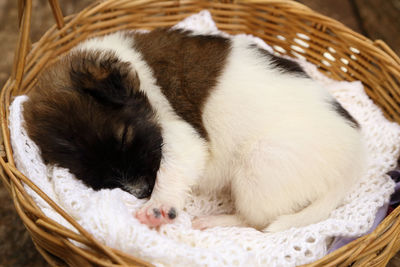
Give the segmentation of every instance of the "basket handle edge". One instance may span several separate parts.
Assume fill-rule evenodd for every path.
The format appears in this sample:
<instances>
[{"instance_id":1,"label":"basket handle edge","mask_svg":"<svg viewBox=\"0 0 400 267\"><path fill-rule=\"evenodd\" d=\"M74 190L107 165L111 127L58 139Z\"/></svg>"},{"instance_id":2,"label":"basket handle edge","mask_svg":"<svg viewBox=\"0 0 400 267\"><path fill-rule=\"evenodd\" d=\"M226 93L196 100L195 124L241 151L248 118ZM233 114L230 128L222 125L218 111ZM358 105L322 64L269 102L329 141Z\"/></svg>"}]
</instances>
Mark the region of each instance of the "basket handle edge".
<instances>
[{"instance_id":1,"label":"basket handle edge","mask_svg":"<svg viewBox=\"0 0 400 267\"><path fill-rule=\"evenodd\" d=\"M24 72L25 66L26 57L31 47L31 39L30 34L32 11L32 0L18 0L18 29L19 33L18 40L14 56L13 66L12 70L11 77L15 82L14 89L19 89L22 82L22 77ZM59 30L65 25L64 17L58 1L59 0L48 0L55 20Z\"/></svg>"},{"instance_id":2,"label":"basket handle edge","mask_svg":"<svg viewBox=\"0 0 400 267\"><path fill-rule=\"evenodd\" d=\"M379 48L391 57L400 65L400 59L398 55L382 40L380 39L376 39L374 42L375 46L377 46Z\"/></svg>"}]
</instances>

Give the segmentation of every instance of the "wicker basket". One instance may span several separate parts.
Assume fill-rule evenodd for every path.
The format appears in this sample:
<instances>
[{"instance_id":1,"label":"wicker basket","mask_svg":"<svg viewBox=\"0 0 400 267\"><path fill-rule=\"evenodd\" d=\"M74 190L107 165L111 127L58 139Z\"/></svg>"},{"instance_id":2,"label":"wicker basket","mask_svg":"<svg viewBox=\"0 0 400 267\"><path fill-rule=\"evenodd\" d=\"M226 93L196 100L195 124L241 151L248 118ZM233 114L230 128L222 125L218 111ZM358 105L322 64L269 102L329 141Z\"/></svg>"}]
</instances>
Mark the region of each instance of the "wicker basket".
<instances>
[{"instance_id":1,"label":"wicker basket","mask_svg":"<svg viewBox=\"0 0 400 267\"><path fill-rule=\"evenodd\" d=\"M66 265L81 266L98 265L102 266L119 265L128 265L151 266L150 264L101 244L81 227L15 167L8 129L8 108L13 96L24 94L32 88L36 81L35 77L58 56L64 53L84 39L118 30L138 28L145 29L172 25L186 17L203 9L209 9L220 30L230 33L248 33L260 37L273 47L277 52L291 56L303 57L318 66L320 71L333 79L350 81L361 80L368 94L382 109L390 120L400 123L400 60L388 46L380 40L372 41L350 30L337 21L321 15L298 3L285 0L265 0L237 1L231 0L209 1L175 0L163 1L141 0L110 0L91 5L78 14L64 18L56 0L49 0L57 25L49 29L37 43L31 45L29 35L32 6L31 0L19 0L20 35L12 75L3 88L0 95L2 139L6 155L0 159L1 166L0 175L14 202L17 211L31 235L38 250L51 265ZM400 248L400 207L394 211L370 234L362 237L308 266L385 266L390 259ZM42 197L61 215L79 231L79 235L67 229L45 216L24 189L23 183L29 186ZM72 240L85 244L90 249L85 249L75 246Z\"/></svg>"}]
</instances>

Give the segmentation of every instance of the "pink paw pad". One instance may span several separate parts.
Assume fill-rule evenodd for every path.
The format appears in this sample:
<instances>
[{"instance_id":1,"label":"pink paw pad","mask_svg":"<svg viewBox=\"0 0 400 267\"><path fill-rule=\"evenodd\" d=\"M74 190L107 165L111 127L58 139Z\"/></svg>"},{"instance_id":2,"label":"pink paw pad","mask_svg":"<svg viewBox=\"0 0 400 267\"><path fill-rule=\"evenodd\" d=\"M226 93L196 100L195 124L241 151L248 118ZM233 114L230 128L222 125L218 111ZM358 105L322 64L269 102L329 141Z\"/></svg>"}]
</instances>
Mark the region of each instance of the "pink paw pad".
<instances>
[{"instance_id":1,"label":"pink paw pad","mask_svg":"<svg viewBox=\"0 0 400 267\"><path fill-rule=\"evenodd\" d=\"M137 212L135 216L140 222L149 226L150 227L157 227L163 224L169 223L173 222L177 215L177 212L175 208L171 207L162 206L160 207L156 207L152 205L147 206L149 207L146 206L142 208Z\"/></svg>"}]
</instances>

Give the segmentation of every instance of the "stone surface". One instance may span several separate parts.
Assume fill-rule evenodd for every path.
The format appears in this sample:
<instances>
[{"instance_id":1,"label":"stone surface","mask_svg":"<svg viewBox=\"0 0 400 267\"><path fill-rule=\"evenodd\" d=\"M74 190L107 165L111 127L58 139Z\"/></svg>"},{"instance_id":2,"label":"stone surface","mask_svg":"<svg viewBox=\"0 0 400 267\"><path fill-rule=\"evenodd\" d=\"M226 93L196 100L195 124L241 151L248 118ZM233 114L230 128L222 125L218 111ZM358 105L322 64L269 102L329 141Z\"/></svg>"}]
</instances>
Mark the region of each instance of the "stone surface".
<instances>
[{"instance_id":1,"label":"stone surface","mask_svg":"<svg viewBox=\"0 0 400 267\"><path fill-rule=\"evenodd\" d=\"M338 20L354 30L359 32L372 39L382 39L400 55L400 19L398 19L400 12L400 0L350 0L346 1L328 0L323 1L317 0L298 0L313 9ZM36 250L26 230L14 209L13 202L4 187L0 182L0 266L44 266L48 265ZM10 74L17 37L17 9L15 0L0 0L0 49L2 58L0 62L0 86L1 88ZM32 30L31 35L33 41L37 40L54 22L46 0L34 0L33 5ZM78 11L93 1L90 0L69 0L60 2L65 14L71 14ZM400 267L400 256L396 255L387 266L394 267Z\"/></svg>"},{"instance_id":2,"label":"stone surface","mask_svg":"<svg viewBox=\"0 0 400 267\"><path fill-rule=\"evenodd\" d=\"M372 40L380 39L386 42L393 51L400 55L400 0L349 0L345 1L331 0L326 0L322 1L318 0L298 0L296 1L302 3L324 15L335 19L341 22L351 29L364 35Z\"/></svg>"},{"instance_id":3,"label":"stone surface","mask_svg":"<svg viewBox=\"0 0 400 267\"><path fill-rule=\"evenodd\" d=\"M326 0L322 1L318 0L297 0L297 1L322 14L331 18L333 18L341 22L351 29L355 31L360 32L360 26L358 21L353 11L353 7L350 1Z\"/></svg>"},{"instance_id":4,"label":"stone surface","mask_svg":"<svg viewBox=\"0 0 400 267\"><path fill-rule=\"evenodd\" d=\"M364 32L363 34L373 40L380 39L384 41L400 56L400 0L356 0L354 1L359 9L360 20Z\"/></svg>"}]
</instances>

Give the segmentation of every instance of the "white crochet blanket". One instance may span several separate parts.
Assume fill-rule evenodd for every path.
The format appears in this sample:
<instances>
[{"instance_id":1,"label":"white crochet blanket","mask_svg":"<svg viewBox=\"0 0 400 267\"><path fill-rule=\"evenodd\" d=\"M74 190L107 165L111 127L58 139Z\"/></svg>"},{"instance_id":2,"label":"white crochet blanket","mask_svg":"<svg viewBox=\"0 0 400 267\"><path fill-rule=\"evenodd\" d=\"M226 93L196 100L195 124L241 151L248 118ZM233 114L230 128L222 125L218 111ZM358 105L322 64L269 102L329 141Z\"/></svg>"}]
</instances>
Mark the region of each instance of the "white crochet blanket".
<instances>
[{"instance_id":1,"label":"white crochet blanket","mask_svg":"<svg viewBox=\"0 0 400 267\"><path fill-rule=\"evenodd\" d=\"M374 105L364 92L361 82L335 82L318 73L315 66L302 62L310 76L324 84L338 100L357 120L362 126L362 131L368 144L369 162L368 172L359 184L345 200L344 204L333 212L327 220L305 227L267 235L252 228L222 227L200 231L191 229L191 220L195 215L226 213L233 209L228 195L204 196L193 194L175 223L163 226L157 231L139 223L132 214L145 202L119 189L94 191L75 179L66 169L45 166L40 157L38 148L28 137L23 125L22 104L28 97L24 96L16 97L10 108L10 127L14 158L18 168L82 226L99 240L110 247L118 249L151 262L158 266L291 266L312 262L324 256L330 239L335 236L361 236L371 227L377 209L388 201L395 185L385 173L394 168L400 147L400 126L385 119L378 107ZM186 19L176 26L206 33L220 34L207 11L202 12ZM26 186L27 190L47 216L71 229L73 228L44 201ZM268 48L258 37L255 41Z\"/></svg>"}]
</instances>

